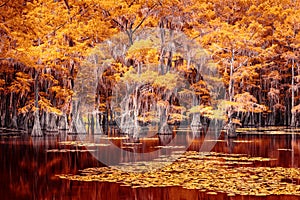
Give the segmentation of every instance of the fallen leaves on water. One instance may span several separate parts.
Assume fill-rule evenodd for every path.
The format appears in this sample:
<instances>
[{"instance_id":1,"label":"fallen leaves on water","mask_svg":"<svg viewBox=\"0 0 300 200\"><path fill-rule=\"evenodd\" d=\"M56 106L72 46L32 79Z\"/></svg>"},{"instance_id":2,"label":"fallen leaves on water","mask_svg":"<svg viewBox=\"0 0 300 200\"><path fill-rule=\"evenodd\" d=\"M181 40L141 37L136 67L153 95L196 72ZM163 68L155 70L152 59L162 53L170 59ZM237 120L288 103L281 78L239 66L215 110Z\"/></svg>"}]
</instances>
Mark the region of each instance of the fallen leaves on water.
<instances>
[{"instance_id":1,"label":"fallen leaves on water","mask_svg":"<svg viewBox=\"0 0 300 200\"><path fill-rule=\"evenodd\" d=\"M75 152L82 152L80 153L95 151L95 150L78 149L50 149L45 152L50 153L60 153Z\"/></svg>"},{"instance_id":2,"label":"fallen leaves on water","mask_svg":"<svg viewBox=\"0 0 300 200\"><path fill-rule=\"evenodd\" d=\"M269 127L247 128L239 128L235 131L238 133L243 135L244 134L249 135L253 134L258 135L264 134L262 135L285 135L289 134L299 135L300 133L300 129L298 128L290 128L274 126L267 126Z\"/></svg>"},{"instance_id":3,"label":"fallen leaves on water","mask_svg":"<svg viewBox=\"0 0 300 200\"><path fill-rule=\"evenodd\" d=\"M262 131L260 132L266 131L279 130L283 130L286 128L284 127L272 126L268 126L266 127L257 127L241 128L237 128L237 132L241 132L256 131Z\"/></svg>"},{"instance_id":4,"label":"fallen leaves on water","mask_svg":"<svg viewBox=\"0 0 300 200\"><path fill-rule=\"evenodd\" d=\"M78 141L62 141L64 142L59 142L59 144L64 145L72 146L85 147L101 147L110 146L110 144L108 143L94 143L90 142Z\"/></svg>"},{"instance_id":5,"label":"fallen leaves on water","mask_svg":"<svg viewBox=\"0 0 300 200\"><path fill-rule=\"evenodd\" d=\"M156 141L157 140L158 142L159 138L157 137L152 138L150 137L148 138L144 137L146 138L139 138L140 141Z\"/></svg>"},{"instance_id":6,"label":"fallen leaves on water","mask_svg":"<svg viewBox=\"0 0 300 200\"><path fill-rule=\"evenodd\" d=\"M220 139L212 140L208 139L204 141L207 142L227 142L227 140L218 140Z\"/></svg>"},{"instance_id":7,"label":"fallen leaves on water","mask_svg":"<svg viewBox=\"0 0 300 200\"><path fill-rule=\"evenodd\" d=\"M233 140L234 143L252 143L254 141L246 140Z\"/></svg>"},{"instance_id":8,"label":"fallen leaves on water","mask_svg":"<svg viewBox=\"0 0 300 200\"><path fill-rule=\"evenodd\" d=\"M142 145L142 143L138 143L128 142L124 142L121 144L129 146Z\"/></svg>"},{"instance_id":9,"label":"fallen leaves on water","mask_svg":"<svg viewBox=\"0 0 300 200\"><path fill-rule=\"evenodd\" d=\"M156 148L169 149L186 149L186 146L173 146L169 145L171 146L157 146L153 148Z\"/></svg>"},{"instance_id":10,"label":"fallen leaves on water","mask_svg":"<svg viewBox=\"0 0 300 200\"><path fill-rule=\"evenodd\" d=\"M300 169L294 168L272 167L252 167L250 162L266 162L273 159L258 157L248 157L242 154L236 154L202 153L189 151L182 155L174 162L168 162L167 157L150 162L125 163L121 166L104 167L96 168L90 168L82 170L80 175L57 175L63 179L82 181L89 181L112 182L118 183L136 188L179 186L188 189L195 189L213 195L219 193L226 193L230 196L239 195L254 195L259 196L292 194L296 195L300 195L300 185L298 184L300 179ZM155 169L154 165L158 165L163 162L165 162L162 168L151 170L151 167ZM141 168L149 170L142 173ZM129 171L136 169L135 173Z\"/></svg>"},{"instance_id":11,"label":"fallen leaves on water","mask_svg":"<svg viewBox=\"0 0 300 200\"><path fill-rule=\"evenodd\" d=\"M293 149L289 149L281 148L276 150L280 151L293 151Z\"/></svg>"}]
</instances>

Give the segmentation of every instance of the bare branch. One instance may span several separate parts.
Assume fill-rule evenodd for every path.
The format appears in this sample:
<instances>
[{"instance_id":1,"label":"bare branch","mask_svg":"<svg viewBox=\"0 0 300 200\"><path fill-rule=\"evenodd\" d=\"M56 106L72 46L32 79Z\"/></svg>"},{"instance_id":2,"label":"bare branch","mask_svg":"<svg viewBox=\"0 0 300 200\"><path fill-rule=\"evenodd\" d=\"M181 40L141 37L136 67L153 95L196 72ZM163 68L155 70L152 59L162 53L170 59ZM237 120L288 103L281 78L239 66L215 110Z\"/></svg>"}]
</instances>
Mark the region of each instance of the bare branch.
<instances>
[{"instance_id":1,"label":"bare branch","mask_svg":"<svg viewBox=\"0 0 300 200\"><path fill-rule=\"evenodd\" d=\"M145 16L135 28L132 32L133 33L141 26L148 16L149 15Z\"/></svg>"}]
</instances>

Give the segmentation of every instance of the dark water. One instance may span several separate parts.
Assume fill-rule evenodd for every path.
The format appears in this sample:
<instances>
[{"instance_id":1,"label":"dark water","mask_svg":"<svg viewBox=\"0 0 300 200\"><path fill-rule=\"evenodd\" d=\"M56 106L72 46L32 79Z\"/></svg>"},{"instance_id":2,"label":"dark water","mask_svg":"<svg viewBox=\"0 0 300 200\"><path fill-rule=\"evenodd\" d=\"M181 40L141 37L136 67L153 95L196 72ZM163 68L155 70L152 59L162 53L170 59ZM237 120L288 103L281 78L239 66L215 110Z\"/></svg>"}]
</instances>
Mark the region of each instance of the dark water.
<instances>
[{"instance_id":1,"label":"dark water","mask_svg":"<svg viewBox=\"0 0 300 200\"><path fill-rule=\"evenodd\" d=\"M57 174L78 174L79 170L91 167L105 166L95 158L92 154L88 152L84 146L71 146L58 142L78 140L78 136L63 135L65 136L47 136L40 138L32 138L28 136L18 136L12 137L0 136L0 199L113 199L223 199L267 199L271 200L276 199L300 199L299 196L269 196L265 197L245 196L239 196L229 197L225 194L211 195L194 190L189 190L178 187L147 188L131 188L114 183L85 182L62 180L55 176ZM231 139L227 139L221 136L213 147L211 151L223 153L240 154L245 154L249 156L275 158L271 162L265 162L255 163L256 166L266 166L275 167L275 166L300 168L300 133L282 129L281 131L255 131L243 133L237 138ZM162 136L156 140L143 140L137 141L141 144L134 147L130 146L131 139L123 140L111 140L114 144L128 152L155 152L155 147L164 145L174 138L174 136ZM204 135L195 135L192 137L188 134L183 132L177 134L180 135L177 145L190 143L188 150L199 151L203 145ZM118 156L117 153L113 156L114 162L121 162L130 161L132 158L126 158L127 153ZM110 152L110 146L106 147L99 147L100 150L107 151L107 157ZM127 146L122 144L128 142Z\"/></svg>"}]
</instances>

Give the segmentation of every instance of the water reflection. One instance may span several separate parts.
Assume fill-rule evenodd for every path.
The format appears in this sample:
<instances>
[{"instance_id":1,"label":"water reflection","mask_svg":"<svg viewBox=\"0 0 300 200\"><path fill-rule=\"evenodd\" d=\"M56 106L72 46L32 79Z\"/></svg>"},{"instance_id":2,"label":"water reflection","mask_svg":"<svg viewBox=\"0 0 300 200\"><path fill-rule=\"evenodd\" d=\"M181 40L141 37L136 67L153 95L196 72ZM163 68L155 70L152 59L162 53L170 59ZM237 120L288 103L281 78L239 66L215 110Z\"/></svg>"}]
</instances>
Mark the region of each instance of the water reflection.
<instances>
[{"instance_id":1,"label":"water reflection","mask_svg":"<svg viewBox=\"0 0 300 200\"><path fill-rule=\"evenodd\" d=\"M61 180L54 176L57 174L77 174L79 170L91 167L99 167L104 166L88 152L80 150L86 150L86 147L78 145L73 146L66 143L59 143L63 141L80 141L77 135L72 135L62 134L59 136L50 136L38 138L25 137L0 137L0 189L1 199L134 199L136 196L139 199L207 199L208 196L196 190L190 190L174 187L166 188L134 189L127 187L122 187L118 184L112 183L87 183L72 181ZM227 139L223 136L206 141L214 143L212 151L221 153L244 154L249 156L258 157L275 158L268 162L260 162L254 163L254 166L266 166L275 167L275 166L300 168L300 135L287 132L287 134L270 135L252 134L242 134L237 138ZM131 138L121 139L110 139L111 143L117 147L124 149L119 156L115 156L110 146L98 146L90 148L102 153L105 149L107 159L112 159L114 163L121 163L142 160L148 154L138 154L134 157L130 152L156 152L155 150L161 146L167 145L174 137L175 132L173 135L152 135L152 139L140 138L137 142ZM177 133L180 140L175 145L180 146L190 142L191 144L187 150L200 151L205 139L205 134L195 131L186 129L181 132ZM106 142L97 135L92 135L87 138L88 141L99 142ZM56 149L62 150L67 149L77 151L64 151L52 152L46 151ZM226 196L219 195L214 199L224 199L229 198ZM178 149L163 149L166 152L178 151ZM114 133L108 137L120 136ZM270 199L279 199L279 197L267 197ZM291 196L283 198L298 199ZM160 156L157 152L153 158Z\"/></svg>"}]
</instances>

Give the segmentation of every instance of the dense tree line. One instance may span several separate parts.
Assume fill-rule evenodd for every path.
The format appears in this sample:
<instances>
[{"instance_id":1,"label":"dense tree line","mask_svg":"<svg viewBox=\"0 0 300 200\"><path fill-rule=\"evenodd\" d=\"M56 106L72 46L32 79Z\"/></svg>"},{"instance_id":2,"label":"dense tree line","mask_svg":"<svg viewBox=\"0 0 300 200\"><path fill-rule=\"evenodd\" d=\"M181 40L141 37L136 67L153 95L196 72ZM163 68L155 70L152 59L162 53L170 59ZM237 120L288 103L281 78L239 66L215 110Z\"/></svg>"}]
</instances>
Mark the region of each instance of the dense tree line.
<instances>
[{"instance_id":1,"label":"dense tree line","mask_svg":"<svg viewBox=\"0 0 300 200\"><path fill-rule=\"evenodd\" d=\"M102 1L49 0L45 1L31 0L17 0L0 2L0 107L1 127L26 129L33 129L32 135L41 135L40 129L54 130L58 128L73 129L73 122L82 123L82 116L76 111L82 102L93 102L90 109L92 121L104 125L114 122L118 114L111 111L113 106L110 100L113 95L113 88L125 81L131 81L143 93L124 93L126 101L121 109L128 109L119 121L126 131L131 132L124 121L127 112L133 119L133 124L150 123L160 118L162 132L167 131L166 124L175 124L183 121L196 125L204 123L205 119L212 119L217 117L214 99L210 93L213 89L207 85L207 80L201 70L203 66L212 70L216 69L221 76L213 81L222 83L226 89L224 100L221 104L225 119L229 122L242 125L283 125L298 126L300 121L299 77L300 73L299 59L300 41L300 1L258 0L254 1L246 0L210 0L158 1L154 0L128 1L124 0ZM178 91L169 84L179 79L176 73L185 78L190 86L188 90ZM86 79L90 74L95 75L93 81L98 84L91 86L89 82L81 84L91 88L77 88L76 80ZM181 44L193 48L193 51L174 51L167 46L171 40L178 50ZM146 33L150 28L157 29L160 34L150 40ZM150 112L148 103L156 104L157 113ZM191 106L187 106L186 97L192 98ZM205 50L197 52L195 44L200 46ZM186 40L179 33L176 37L176 33L182 32L190 40ZM179 104L177 96L184 96ZM145 84L139 85L141 76ZM94 92L93 96L88 95L89 90ZM132 108L136 113L129 113ZM155 69L148 66L159 66ZM110 55L112 60L105 55ZM134 103L139 99L139 104Z\"/></svg>"}]
</instances>

